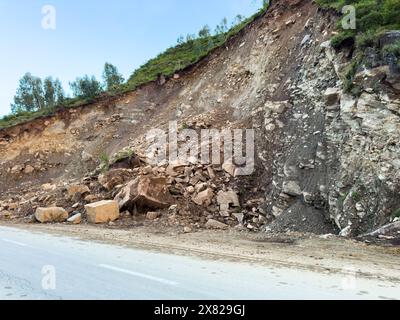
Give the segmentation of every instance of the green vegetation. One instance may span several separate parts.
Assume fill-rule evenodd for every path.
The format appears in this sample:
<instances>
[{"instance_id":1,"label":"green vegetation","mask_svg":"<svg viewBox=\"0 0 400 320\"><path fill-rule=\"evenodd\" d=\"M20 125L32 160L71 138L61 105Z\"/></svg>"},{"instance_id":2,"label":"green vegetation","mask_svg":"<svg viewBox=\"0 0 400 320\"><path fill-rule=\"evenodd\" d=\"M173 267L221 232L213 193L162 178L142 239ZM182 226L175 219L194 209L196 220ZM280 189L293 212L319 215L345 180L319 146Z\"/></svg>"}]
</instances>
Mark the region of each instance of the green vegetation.
<instances>
[{"instance_id":1,"label":"green vegetation","mask_svg":"<svg viewBox=\"0 0 400 320\"><path fill-rule=\"evenodd\" d=\"M138 87L149 82L157 80L160 75L169 76L190 66L207 56L214 50L224 44L228 39L237 34L245 27L263 13L265 9L261 9L258 13L247 19L238 14L232 27L228 31L228 23L226 19L223 19L220 24L216 27L214 35L211 35L209 26L204 26L200 31L197 38L193 35L187 35L185 41L183 36L179 37L177 46L170 48L155 58L149 61L134 72L125 85L125 91L133 90Z\"/></svg>"},{"instance_id":2,"label":"green vegetation","mask_svg":"<svg viewBox=\"0 0 400 320\"><path fill-rule=\"evenodd\" d=\"M16 94L14 98L14 102L11 106L13 114L23 113L27 113L35 111L43 112L45 110L53 110L55 106L64 102L64 94L61 83L58 79L54 80L50 77L46 78L43 82L40 78L32 76L30 73L26 73L20 81Z\"/></svg>"},{"instance_id":3,"label":"green vegetation","mask_svg":"<svg viewBox=\"0 0 400 320\"><path fill-rule=\"evenodd\" d=\"M362 195L358 192L354 192L351 194L351 198L356 202L357 202L361 201L362 197Z\"/></svg>"},{"instance_id":4,"label":"green vegetation","mask_svg":"<svg viewBox=\"0 0 400 320\"><path fill-rule=\"evenodd\" d=\"M400 0L315 0L320 6L333 8L341 12L342 8L347 5L351 5L355 7L356 21L356 29L345 30L342 22L348 17L344 17L338 24L339 32L332 40L332 45L337 48L346 43L356 43L357 47L369 46L378 38L379 34L387 30L400 29ZM365 41L367 36L368 41Z\"/></svg>"},{"instance_id":5,"label":"green vegetation","mask_svg":"<svg viewBox=\"0 0 400 320\"><path fill-rule=\"evenodd\" d=\"M21 85L16 96L16 101L12 108L12 115L7 116L0 119L0 129L11 126L54 113L57 109L77 107L95 101L102 96L112 96L133 90L145 84L156 80L161 76L169 77L178 72L196 63L208 55L217 48L225 44L228 39L237 34L244 28L265 12L269 6L269 0L264 0L263 6L255 15L246 19L240 15L236 17L230 29L226 18L217 26L213 35L209 26L204 26L199 32L197 36L193 35L181 36L177 45L168 49L136 70L126 82L118 72L117 68L109 63L105 64L103 75L104 84L97 81L94 77L84 76L69 84L75 96L66 98L62 92L61 83L57 80L51 82L54 88L50 90L50 81L44 81L44 87L41 80L28 74L21 81Z\"/></svg>"},{"instance_id":6,"label":"green vegetation","mask_svg":"<svg viewBox=\"0 0 400 320\"><path fill-rule=\"evenodd\" d=\"M134 156L135 155L133 150L130 148L124 148L124 149L119 151L118 153L114 155L111 161L110 160L108 161L110 165L126 160L131 160Z\"/></svg>"},{"instance_id":7,"label":"green vegetation","mask_svg":"<svg viewBox=\"0 0 400 320\"><path fill-rule=\"evenodd\" d=\"M331 39L332 46L337 49L346 46L352 46L355 50L354 59L345 74L345 88L348 92L352 91L355 95L359 90L353 86L353 79L358 69L365 61L364 53L366 48L374 48L378 54L384 54L384 51L394 53L398 58L398 46L392 46L383 50L379 46L378 40L385 31L400 29L400 0L316 0L317 4L326 8L332 8L340 12L344 7L349 5L353 6L356 20L355 29L343 28L348 25L349 13L344 14L342 19L338 23L338 31L340 32Z\"/></svg>"},{"instance_id":8,"label":"green vegetation","mask_svg":"<svg viewBox=\"0 0 400 320\"><path fill-rule=\"evenodd\" d=\"M106 90L112 92L110 91L118 90L119 86L123 84L124 80L123 76L119 73L117 68L113 65L109 63L106 63L104 67L103 75L103 79L106 87Z\"/></svg>"},{"instance_id":9,"label":"green vegetation","mask_svg":"<svg viewBox=\"0 0 400 320\"><path fill-rule=\"evenodd\" d=\"M391 217L392 215L392 218L400 218L400 208L396 210L392 213Z\"/></svg>"},{"instance_id":10,"label":"green vegetation","mask_svg":"<svg viewBox=\"0 0 400 320\"><path fill-rule=\"evenodd\" d=\"M69 84L72 90L75 97L82 98L94 98L99 95L102 91L102 87L100 83L101 82L98 82L94 76L90 77L86 75L85 76L81 78L77 78L75 82Z\"/></svg>"},{"instance_id":11,"label":"green vegetation","mask_svg":"<svg viewBox=\"0 0 400 320\"><path fill-rule=\"evenodd\" d=\"M383 48L383 53L386 54L390 54L397 58L397 63L400 68L400 41L397 42L393 44L389 45L388 45Z\"/></svg>"},{"instance_id":12,"label":"green vegetation","mask_svg":"<svg viewBox=\"0 0 400 320\"><path fill-rule=\"evenodd\" d=\"M108 171L110 166L110 159L108 155L105 152L100 155L100 162L101 172L104 173Z\"/></svg>"}]
</instances>

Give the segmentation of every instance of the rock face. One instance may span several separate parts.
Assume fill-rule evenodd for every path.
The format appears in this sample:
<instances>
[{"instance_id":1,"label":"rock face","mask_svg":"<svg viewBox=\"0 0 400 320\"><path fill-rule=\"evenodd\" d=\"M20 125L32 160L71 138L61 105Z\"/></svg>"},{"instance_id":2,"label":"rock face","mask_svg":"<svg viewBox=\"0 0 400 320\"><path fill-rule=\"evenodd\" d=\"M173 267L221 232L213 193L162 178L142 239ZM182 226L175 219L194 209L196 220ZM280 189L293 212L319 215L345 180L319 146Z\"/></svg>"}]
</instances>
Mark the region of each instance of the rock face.
<instances>
[{"instance_id":1,"label":"rock face","mask_svg":"<svg viewBox=\"0 0 400 320\"><path fill-rule=\"evenodd\" d=\"M170 207L173 204L174 200L168 189L165 178L160 178L141 176L132 181L124 188L121 191L115 198L121 210L131 210L135 207L140 208L161 209Z\"/></svg>"},{"instance_id":2,"label":"rock face","mask_svg":"<svg viewBox=\"0 0 400 320\"><path fill-rule=\"evenodd\" d=\"M48 208L37 208L35 215L36 220L42 223L44 223L65 222L68 218L68 212L62 208L58 207L52 207Z\"/></svg>"},{"instance_id":3,"label":"rock face","mask_svg":"<svg viewBox=\"0 0 400 320\"><path fill-rule=\"evenodd\" d=\"M393 31L388 31L381 35L379 42L380 47L382 48L387 45L393 44L399 41L400 41L400 31L398 30L391 30Z\"/></svg>"},{"instance_id":4,"label":"rock face","mask_svg":"<svg viewBox=\"0 0 400 320\"><path fill-rule=\"evenodd\" d=\"M96 224L105 223L111 222L119 219L120 215L119 207L117 201L102 201L91 204L85 206L88 222Z\"/></svg>"}]
</instances>

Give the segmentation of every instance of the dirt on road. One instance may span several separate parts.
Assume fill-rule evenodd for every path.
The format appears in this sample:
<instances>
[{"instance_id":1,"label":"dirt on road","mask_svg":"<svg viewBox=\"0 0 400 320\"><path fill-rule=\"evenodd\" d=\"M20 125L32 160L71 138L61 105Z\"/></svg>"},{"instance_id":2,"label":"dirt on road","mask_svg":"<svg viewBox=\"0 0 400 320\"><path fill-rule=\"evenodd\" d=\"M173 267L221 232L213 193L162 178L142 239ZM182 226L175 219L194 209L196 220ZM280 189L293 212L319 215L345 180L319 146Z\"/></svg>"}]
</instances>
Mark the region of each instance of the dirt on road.
<instances>
[{"instance_id":1,"label":"dirt on road","mask_svg":"<svg viewBox=\"0 0 400 320\"><path fill-rule=\"evenodd\" d=\"M27 225L3 223L1 225L7 227L19 228L33 232L42 232L58 236L66 236L80 239L84 241L92 241L131 248L148 250L180 255L195 256L206 259L253 263L258 265L287 267L291 268L311 270L324 273L333 273L354 274L360 277L375 278L400 283L400 249L393 247L381 247L341 238L334 236L319 236L293 233L277 236L269 236L265 234L257 234L234 230L224 231L203 231L185 234L170 230L161 232L149 227L139 227L127 230L115 229L111 227L86 225L72 226L62 224L50 225Z\"/></svg>"}]
</instances>

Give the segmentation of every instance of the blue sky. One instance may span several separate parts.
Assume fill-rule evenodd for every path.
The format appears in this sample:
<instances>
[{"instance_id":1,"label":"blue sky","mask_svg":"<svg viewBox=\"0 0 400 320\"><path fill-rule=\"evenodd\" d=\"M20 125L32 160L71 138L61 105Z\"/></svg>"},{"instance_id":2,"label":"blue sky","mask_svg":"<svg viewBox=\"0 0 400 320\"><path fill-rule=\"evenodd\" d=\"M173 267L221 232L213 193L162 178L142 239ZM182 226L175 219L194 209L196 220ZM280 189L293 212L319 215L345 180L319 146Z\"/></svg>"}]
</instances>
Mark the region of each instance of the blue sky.
<instances>
[{"instance_id":1,"label":"blue sky","mask_svg":"<svg viewBox=\"0 0 400 320\"><path fill-rule=\"evenodd\" d=\"M179 36L197 32L203 25L208 24L213 29L225 16L231 22L237 14L248 16L261 7L262 0L154 0L150 1L136 0L50 0L46 1L34 0L0 0L0 38L2 42L0 53L0 116L10 113L10 106L20 79L26 71L43 78L49 75L60 78L67 92L68 83L77 77L85 74L94 75L99 79L105 62L110 62L116 65L124 76L128 77L137 67L175 43ZM42 28L42 7L51 4L56 10L56 30L46 30Z\"/></svg>"}]
</instances>

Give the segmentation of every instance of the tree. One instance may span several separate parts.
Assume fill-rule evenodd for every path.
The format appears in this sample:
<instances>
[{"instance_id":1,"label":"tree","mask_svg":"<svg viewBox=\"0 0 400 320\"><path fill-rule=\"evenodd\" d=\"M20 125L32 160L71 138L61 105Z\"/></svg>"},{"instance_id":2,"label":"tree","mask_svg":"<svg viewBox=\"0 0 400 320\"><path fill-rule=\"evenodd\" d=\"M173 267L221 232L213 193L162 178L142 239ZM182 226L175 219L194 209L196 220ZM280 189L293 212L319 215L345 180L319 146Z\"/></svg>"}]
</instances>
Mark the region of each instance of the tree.
<instances>
[{"instance_id":1,"label":"tree","mask_svg":"<svg viewBox=\"0 0 400 320\"><path fill-rule=\"evenodd\" d=\"M235 26L241 24L245 19L245 17L243 15L239 14L235 17L234 23L233 21L233 26Z\"/></svg>"},{"instance_id":2,"label":"tree","mask_svg":"<svg viewBox=\"0 0 400 320\"><path fill-rule=\"evenodd\" d=\"M200 38L209 38L211 34L211 31L209 26L207 25L205 25L199 32L198 34Z\"/></svg>"},{"instance_id":3,"label":"tree","mask_svg":"<svg viewBox=\"0 0 400 320\"><path fill-rule=\"evenodd\" d=\"M26 73L21 79L19 83L19 87L15 96L14 97L14 102L11 107L13 113L24 112L32 112L42 110L45 108L45 104L43 90L42 82L40 78L32 76L30 73Z\"/></svg>"},{"instance_id":4,"label":"tree","mask_svg":"<svg viewBox=\"0 0 400 320\"><path fill-rule=\"evenodd\" d=\"M90 77L86 74L85 76L81 78L77 78L73 83L70 83L71 90L72 90L75 97L84 98L93 98L100 94L102 91L102 87L100 83L101 82L98 82L94 76Z\"/></svg>"},{"instance_id":5,"label":"tree","mask_svg":"<svg viewBox=\"0 0 400 320\"><path fill-rule=\"evenodd\" d=\"M180 45L184 44L185 40L184 36L182 34L177 40L178 45Z\"/></svg>"},{"instance_id":6,"label":"tree","mask_svg":"<svg viewBox=\"0 0 400 320\"><path fill-rule=\"evenodd\" d=\"M60 105L64 102L65 98L64 92L60 80L58 79L53 80L53 78L51 77L46 77L43 83L45 105L46 109L53 109Z\"/></svg>"},{"instance_id":7,"label":"tree","mask_svg":"<svg viewBox=\"0 0 400 320\"><path fill-rule=\"evenodd\" d=\"M220 24L216 27L215 32L216 35L221 35L225 34L228 30L228 22L226 18L223 18L223 19Z\"/></svg>"},{"instance_id":8,"label":"tree","mask_svg":"<svg viewBox=\"0 0 400 320\"><path fill-rule=\"evenodd\" d=\"M186 42L188 43L193 42L196 38L196 36L192 34L187 34L186 38Z\"/></svg>"},{"instance_id":9,"label":"tree","mask_svg":"<svg viewBox=\"0 0 400 320\"><path fill-rule=\"evenodd\" d=\"M120 86L124 81L124 80L123 76L119 73L117 67L109 63L106 63L104 67L103 75L103 79L105 83L105 86L108 91L114 90Z\"/></svg>"}]
</instances>

